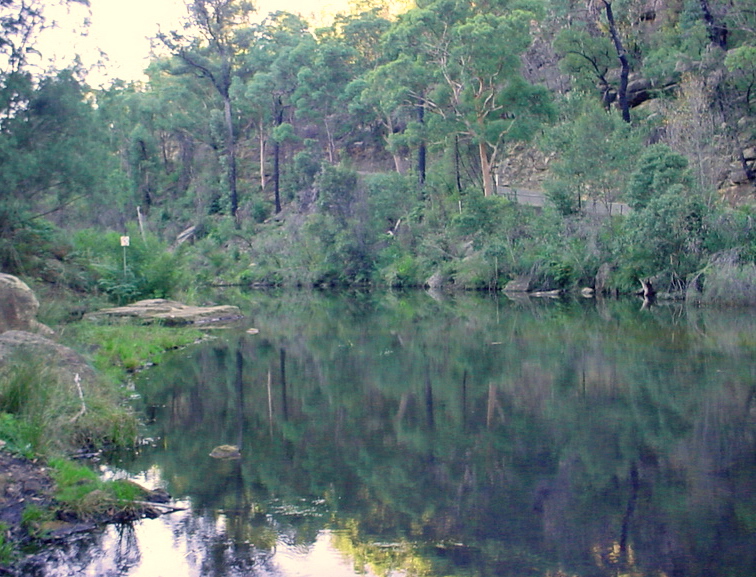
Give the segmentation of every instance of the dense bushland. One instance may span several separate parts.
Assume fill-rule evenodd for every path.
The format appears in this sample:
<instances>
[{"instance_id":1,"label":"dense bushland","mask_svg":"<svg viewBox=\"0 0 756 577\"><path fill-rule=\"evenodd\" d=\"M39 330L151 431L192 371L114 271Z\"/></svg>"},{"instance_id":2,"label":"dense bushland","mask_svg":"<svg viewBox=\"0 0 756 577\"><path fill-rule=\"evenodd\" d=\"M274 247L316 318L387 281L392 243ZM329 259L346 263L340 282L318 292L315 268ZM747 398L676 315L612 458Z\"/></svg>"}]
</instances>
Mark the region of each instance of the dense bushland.
<instances>
[{"instance_id":1,"label":"dense bushland","mask_svg":"<svg viewBox=\"0 0 756 577\"><path fill-rule=\"evenodd\" d=\"M694 278L702 300L748 302L756 250L753 207L756 116L754 110L756 23L752 2L709 0L649 4L640 0L585 2L569 0L471 2L424 0L403 11L368 1L316 31L299 16L280 12L255 21L251 3L234 0L193 0L187 3L187 28L155 37L164 50L147 69L148 80L92 89L80 68L33 75L29 62L42 5L1 2L2 22L0 49L7 62L0 73L0 269L121 303L147 297L192 296L200 285L215 284L450 286L466 289L494 289L527 274L536 289L594 286L603 290L636 291L640 278L656 278L661 290L682 294ZM522 206L502 195L497 182L542 189L547 199L545 207ZM542 158L538 179L515 169L533 158ZM623 202L633 210L622 216L597 213Z\"/></svg>"}]
</instances>

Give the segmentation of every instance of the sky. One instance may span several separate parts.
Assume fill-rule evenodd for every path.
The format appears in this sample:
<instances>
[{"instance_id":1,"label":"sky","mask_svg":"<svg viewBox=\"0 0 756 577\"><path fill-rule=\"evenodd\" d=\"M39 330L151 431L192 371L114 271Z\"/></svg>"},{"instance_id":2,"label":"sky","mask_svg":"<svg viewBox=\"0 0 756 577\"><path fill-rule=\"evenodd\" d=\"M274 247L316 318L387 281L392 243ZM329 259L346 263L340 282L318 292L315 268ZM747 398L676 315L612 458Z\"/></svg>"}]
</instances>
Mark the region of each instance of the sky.
<instances>
[{"instance_id":1,"label":"sky","mask_svg":"<svg viewBox=\"0 0 756 577\"><path fill-rule=\"evenodd\" d=\"M149 37L154 36L160 29L167 31L180 28L181 19L186 13L184 0L90 0L91 9L75 4L68 6L47 6L48 19L56 21L57 25L55 29L44 32L40 44L42 54L60 69L71 62L74 55L79 54L85 66L90 67L102 60L100 50L108 56L105 66L92 71L88 78L90 85L108 84L112 79L135 80L143 78L142 73L147 64L150 51ZM309 20L322 19L325 15L348 10L348 0L258 0L255 4L261 18L273 10L284 10L301 14ZM81 35L86 18L91 21L85 36Z\"/></svg>"}]
</instances>

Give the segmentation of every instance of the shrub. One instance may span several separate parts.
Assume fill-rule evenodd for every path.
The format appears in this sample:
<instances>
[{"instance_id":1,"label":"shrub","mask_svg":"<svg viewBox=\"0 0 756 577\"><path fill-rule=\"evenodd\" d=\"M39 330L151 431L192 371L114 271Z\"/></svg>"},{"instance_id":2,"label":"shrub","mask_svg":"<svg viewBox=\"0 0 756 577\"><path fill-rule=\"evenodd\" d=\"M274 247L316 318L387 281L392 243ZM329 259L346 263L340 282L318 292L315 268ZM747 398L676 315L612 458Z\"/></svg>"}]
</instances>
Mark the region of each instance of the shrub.
<instances>
[{"instance_id":1,"label":"shrub","mask_svg":"<svg viewBox=\"0 0 756 577\"><path fill-rule=\"evenodd\" d=\"M688 166L688 160L665 144L655 144L645 149L638 160L636 168L631 175L625 194L628 203L635 211L645 208L651 200L664 194L674 187L678 190L690 190L693 185L693 178Z\"/></svg>"},{"instance_id":2,"label":"shrub","mask_svg":"<svg viewBox=\"0 0 756 577\"><path fill-rule=\"evenodd\" d=\"M749 306L756 305L756 265L752 262L743 262L738 255L739 250L731 250L714 256L705 270L705 275L703 287L702 302L711 303L716 303L734 306Z\"/></svg>"},{"instance_id":3,"label":"shrub","mask_svg":"<svg viewBox=\"0 0 756 577\"><path fill-rule=\"evenodd\" d=\"M130 234L130 246L122 248L119 233L111 232L103 233L89 229L78 232L74 237L75 256L87 264L94 283L93 288L99 289L119 304L145 298L163 298L168 297L185 285L187 281L182 277L183 264L181 252L168 252L168 247L152 235L147 235L144 239L138 234Z\"/></svg>"}]
</instances>

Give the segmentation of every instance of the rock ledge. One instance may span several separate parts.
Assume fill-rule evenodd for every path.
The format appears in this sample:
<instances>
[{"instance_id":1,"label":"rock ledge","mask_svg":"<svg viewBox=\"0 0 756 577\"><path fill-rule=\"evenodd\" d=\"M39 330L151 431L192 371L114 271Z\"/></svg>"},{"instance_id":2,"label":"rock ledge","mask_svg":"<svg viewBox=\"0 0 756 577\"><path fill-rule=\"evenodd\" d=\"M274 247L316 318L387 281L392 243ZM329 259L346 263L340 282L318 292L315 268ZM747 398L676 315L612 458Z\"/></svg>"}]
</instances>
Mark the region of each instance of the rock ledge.
<instances>
[{"instance_id":1,"label":"rock ledge","mask_svg":"<svg viewBox=\"0 0 756 577\"><path fill-rule=\"evenodd\" d=\"M144 322L157 322L168 325L181 325L214 323L237 320L244 317L238 307L229 305L206 307L191 306L167 299L147 299L125 306L105 309L87 314L85 318L92 320L98 320L106 318L127 318L140 319Z\"/></svg>"}]
</instances>

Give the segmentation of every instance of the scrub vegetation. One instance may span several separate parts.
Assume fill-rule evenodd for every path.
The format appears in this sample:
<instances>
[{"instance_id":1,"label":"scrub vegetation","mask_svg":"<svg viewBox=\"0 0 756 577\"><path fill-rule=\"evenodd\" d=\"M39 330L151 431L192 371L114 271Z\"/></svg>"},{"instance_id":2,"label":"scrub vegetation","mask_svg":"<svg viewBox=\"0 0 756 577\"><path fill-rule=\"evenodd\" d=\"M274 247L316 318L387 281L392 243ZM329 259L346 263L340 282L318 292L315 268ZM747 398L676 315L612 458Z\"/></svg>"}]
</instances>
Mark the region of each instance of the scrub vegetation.
<instances>
[{"instance_id":1,"label":"scrub vegetation","mask_svg":"<svg viewBox=\"0 0 756 577\"><path fill-rule=\"evenodd\" d=\"M636 291L641 279L653 278L660 290L682 295L695 277L699 300L737 304L753 302L751 272L756 254L753 220L755 133L754 97L756 36L753 3L716 0L647 3L639 0L506 0L480 3L426 0L411 6L362 1L321 29L290 13L255 15L253 3L236 0L187 1L187 28L156 35L164 54L151 62L145 82L117 82L99 89L86 84L86 70L74 68L38 74L27 62L43 12L41 3L1 2L0 48L7 62L0 73L0 268L43 285L120 303L151 297L177 296L191 301L206 285L298 285L443 286L461 289L496 289L526 274L537 289L595 288L602 291ZM516 203L511 186L544 193L542 208Z\"/></svg>"}]
</instances>

